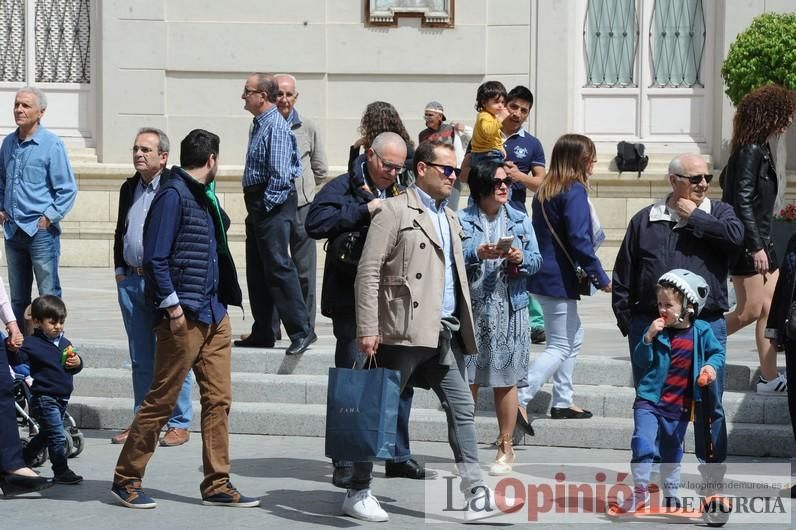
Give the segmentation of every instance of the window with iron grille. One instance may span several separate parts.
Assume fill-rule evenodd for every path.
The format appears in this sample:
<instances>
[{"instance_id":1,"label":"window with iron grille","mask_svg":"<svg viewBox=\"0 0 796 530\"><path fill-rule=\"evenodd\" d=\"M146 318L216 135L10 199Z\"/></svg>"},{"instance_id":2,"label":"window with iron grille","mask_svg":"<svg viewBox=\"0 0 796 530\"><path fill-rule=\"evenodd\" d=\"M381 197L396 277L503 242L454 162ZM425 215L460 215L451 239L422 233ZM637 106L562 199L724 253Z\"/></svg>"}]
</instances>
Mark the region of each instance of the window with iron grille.
<instances>
[{"instance_id":1,"label":"window with iron grille","mask_svg":"<svg viewBox=\"0 0 796 530\"><path fill-rule=\"evenodd\" d=\"M636 86L635 68L639 39L639 29L636 5L636 0L589 0L584 25L584 51L586 67L586 87L619 87Z\"/></svg>"},{"instance_id":2,"label":"window with iron grille","mask_svg":"<svg viewBox=\"0 0 796 530\"><path fill-rule=\"evenodd\" d=\"M697 86L704 86L701 76L701 65L705 47L706 29L702 0L654 0L654 12L650 28L650 48L652 71L652 86L657 87L691 88Z\"/></svg>"},{"instance_id":3,"label":"window with iron grille","mask_svg":"<svg viewBox=\"0 0 796 530\"><path fill-rule=\"evenodd\" d=\"M90 0L0 0L0 81L32 83L91 83L91 65L90 42L91 37ZM33 31L33 51L28 46L26 31ZM26 64L33 65L33 80L28 77ZM27 23L32 18L32 26Z\"/></svg>"}]
</instances>

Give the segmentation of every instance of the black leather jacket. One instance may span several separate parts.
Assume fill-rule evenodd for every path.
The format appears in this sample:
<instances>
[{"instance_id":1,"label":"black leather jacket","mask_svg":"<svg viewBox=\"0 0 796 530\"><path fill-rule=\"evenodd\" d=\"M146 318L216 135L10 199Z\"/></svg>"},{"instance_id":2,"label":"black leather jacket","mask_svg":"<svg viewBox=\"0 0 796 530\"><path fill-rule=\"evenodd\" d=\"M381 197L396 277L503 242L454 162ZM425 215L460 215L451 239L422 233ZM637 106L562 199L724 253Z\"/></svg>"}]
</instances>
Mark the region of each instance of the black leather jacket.
<instances>
[{"instance_id":1,"label":"black leather jacket","mask_svg":"<svg viewBox=\"0 0 796 530\"><path fill-rule=\"evenodd\" d=\"M723 191L722 200L734 206L737 217L741 220L745 228L744 247L747 251L752 252L768 247L770 237L773 208L777 194L778 183L776 173L768 144L762 145L750 144L741 146L734 151L721 175L720 182Z\"/></svg>"}]
</instances>

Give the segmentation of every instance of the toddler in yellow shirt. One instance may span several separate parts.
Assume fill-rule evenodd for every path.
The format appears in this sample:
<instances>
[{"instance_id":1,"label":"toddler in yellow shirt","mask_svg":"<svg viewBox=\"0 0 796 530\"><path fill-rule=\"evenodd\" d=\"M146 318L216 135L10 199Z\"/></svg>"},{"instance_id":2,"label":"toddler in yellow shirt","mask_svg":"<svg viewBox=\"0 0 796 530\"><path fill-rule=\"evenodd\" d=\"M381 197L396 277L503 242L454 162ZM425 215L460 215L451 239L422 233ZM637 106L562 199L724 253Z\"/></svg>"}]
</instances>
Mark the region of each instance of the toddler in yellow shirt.
<instances>
[{"instance_id":1,"label":"toddler in yellow shirt","mask_svg":"<svg viewBox=\"0 0 796 530\"><path fill-rule=\"evenodd\" d=\"M505 161L506 155L503 145L504 136L501 130L503 120L509 115L505 107L505 101L507 93L503 84L498 81L486 81L478 87L476 98L476 108L478 112L471 141L471 159L473 164L483 160L493 160L501 163Z\"/></svg>"}]
</instances>

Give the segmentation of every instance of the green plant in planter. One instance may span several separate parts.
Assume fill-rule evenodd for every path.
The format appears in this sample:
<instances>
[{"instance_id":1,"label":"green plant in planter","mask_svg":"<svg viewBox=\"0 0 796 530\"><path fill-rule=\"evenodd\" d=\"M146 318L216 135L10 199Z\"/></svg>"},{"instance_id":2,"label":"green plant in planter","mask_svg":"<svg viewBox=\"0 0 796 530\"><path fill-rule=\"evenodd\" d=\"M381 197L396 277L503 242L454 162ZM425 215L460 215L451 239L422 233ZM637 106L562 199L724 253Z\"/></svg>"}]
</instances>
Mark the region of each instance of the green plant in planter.
<instances>
[{"instance_id":1,"label":"green plant in planter","mask_svg":"<svg viewBox=\"0 0 796 530\"><path fill-rule=\"evenodd\" d=\"M790 89L796 89L796 14L765 13L755 18L749 28L739 34L731 46L720 72L726 84L726 93L735 107L745 95L755 89L766 84L776 83Z\"/></svg>"}]
</instances>

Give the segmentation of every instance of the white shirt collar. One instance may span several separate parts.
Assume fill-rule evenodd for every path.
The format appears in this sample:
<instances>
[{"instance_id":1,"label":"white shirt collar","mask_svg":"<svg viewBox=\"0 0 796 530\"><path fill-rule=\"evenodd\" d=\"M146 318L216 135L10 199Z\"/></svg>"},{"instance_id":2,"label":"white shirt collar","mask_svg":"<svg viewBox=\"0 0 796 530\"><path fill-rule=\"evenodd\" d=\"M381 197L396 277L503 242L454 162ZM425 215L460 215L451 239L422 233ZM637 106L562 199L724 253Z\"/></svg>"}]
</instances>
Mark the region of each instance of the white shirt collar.
<instances>
[{"instance_id":1,"label":"white shirt collar","mask_svg":"<svg viewBox=\"0 0 796 530\"><path fill-rule=\"evenodd\" d=\"M663 199L659 199L655 202L650 210L649 217L649 222L667 221L676 223L675 228L682 228L687 224L687 220L682 219L677 212L668 208L667 202L671 195L670 195ZM711 203L709 198L705 196L705 199L696 208L710 215L711 209Z\"/></svg>"}]
</instances>

